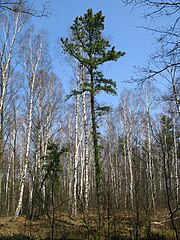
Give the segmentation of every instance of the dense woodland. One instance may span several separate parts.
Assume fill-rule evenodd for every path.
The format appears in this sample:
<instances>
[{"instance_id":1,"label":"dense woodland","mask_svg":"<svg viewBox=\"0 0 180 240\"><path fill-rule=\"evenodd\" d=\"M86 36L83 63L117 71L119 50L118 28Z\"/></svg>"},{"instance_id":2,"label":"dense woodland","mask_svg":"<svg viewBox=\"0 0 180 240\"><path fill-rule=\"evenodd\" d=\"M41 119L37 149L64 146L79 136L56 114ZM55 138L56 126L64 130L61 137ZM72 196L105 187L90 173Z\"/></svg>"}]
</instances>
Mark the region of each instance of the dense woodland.
<instances>
[{"instance_id":1,"label":"dense woodland","mask_svg":"<svg viewBox=\"0 0 180 240\"><path fill-rule=\"evenodd\" d=\"M62 83L52 68L48 48L47 34L44 30L37 33L31 23L31 17L46 17L46 8L39 11L32 8L27 1L0 1L0 212L1 218L10 217L11 221L17 221L22 215L26 221L31 222L42 220L47 222L49 227L46 239L174 239L178 240L180 191L179 184L180 136L180 30L179 21L180 3L176 1L123 1L128 5L141 7L146 10L144 14L148 18L168 17L174 21L170 27L153 28L149 27L148 31L153 31L158 42L156 52L151 56L146 68L137 68L137 75L127 81L137 83L135 88L122 89L121 93L117 92L116 83L111 79L107 79L101 68L106 62L119 60L119 65L126 52L117 50L103 35L104 25L104 17L101 11L95 13L90 9L82 16L76 17L70 29L70 36L59 36L59 46L66 58L72 69L72 81L68 96L64 93ZM100 100L101 93L119 95L119 103L117 107L107 105ZM153 80L162 81L166 87L164 91L160 91ZM31 234L34 239L42 239L40 233L35 235Z\"/></svg>"}]
</instances>

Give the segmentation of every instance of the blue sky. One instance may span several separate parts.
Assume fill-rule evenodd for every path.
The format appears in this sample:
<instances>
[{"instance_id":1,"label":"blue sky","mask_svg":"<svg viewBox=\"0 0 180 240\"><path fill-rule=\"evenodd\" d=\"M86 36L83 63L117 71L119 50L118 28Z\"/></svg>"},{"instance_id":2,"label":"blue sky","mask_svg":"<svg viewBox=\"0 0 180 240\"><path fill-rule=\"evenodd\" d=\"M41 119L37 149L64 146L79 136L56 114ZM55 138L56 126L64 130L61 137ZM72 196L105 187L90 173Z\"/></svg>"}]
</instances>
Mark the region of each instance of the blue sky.
<instances>
[{"instance_id":1,"label":"blue sky","mask_svg":"<svg viewBox=\"0 0 180 240\"><path fill-rule=\"evenodd\" d=\"M58 75L62 82L67 94L70 90L70 78L69 69L63 58L58 41L61 37L68 37L69 28L72 24L76 16L81 16L86 12L88 8L92 8L95 13L101 10L105 18L105 30L104 35L109 39L111 44L115 46L117 50L123 51L127 52L125 56L116 62L112 62L105 65L104 70L105 75L117 82L119 94L124 87L130 88L131 84L126 84L122 81L129 79L133 74L134 66L144 66L150 53L152 53L154 48L154 42L153 37L150 33L143 29L138 27L144 23L144 19L140 18L142 10L138 9L132 11L131 7L125 7L120 0L50 0L48 4L52 14L47 18L34 18L33 21L35 24L36 29L46 29L48 34L50 54L52 58L53 71ZM108 94L105 98L106 102L116 105L118 102L119 97L110 97ZM46 0L37 0L39 1L32 0L37 6L39 9L41 4L47 2Z\"/></svg>"}]
</instances>

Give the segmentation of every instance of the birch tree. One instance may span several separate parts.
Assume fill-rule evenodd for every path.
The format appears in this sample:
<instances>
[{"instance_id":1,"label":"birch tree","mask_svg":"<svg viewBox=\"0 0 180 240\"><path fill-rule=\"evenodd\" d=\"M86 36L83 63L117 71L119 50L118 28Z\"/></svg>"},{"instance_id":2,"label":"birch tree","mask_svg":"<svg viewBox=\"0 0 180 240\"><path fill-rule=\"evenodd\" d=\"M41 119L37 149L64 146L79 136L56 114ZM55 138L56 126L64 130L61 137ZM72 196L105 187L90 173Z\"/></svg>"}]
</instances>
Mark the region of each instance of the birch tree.
<instances>
[{"instance_id":1,"label":"birch tree","mask_svg":"<svg viewBox=\"0 0 180 240\"><path fill-rule=\"evenodd\" d=\"M16 219L20 212L22 205L23 196L24 190L27 171L27 170L29 163L30 144L31 142L32 122L32 118L34 103L34 98L37 76L37 74L39 70L40 63L43 57L43 51L45 42L43 40L43 35L41 34L34 36L32 31L31 30L29 35L28 33L25 38L24 36L22 43L21 44L21 54L23 61L24 68L27 81L28 91L28 103L27 122L26 143L24 160L23 165L23 169L21 177L20 187L19 198L15 213L13 218Z\"/></svg>"},{"instance_id":2,"label":"birch tree","mask_svg":"<svg viewBox=\"0 0 180 240\"><path fill-rule=\"evenodd\" d=\"M15 73L12 73L8 83L8 86L4 103L4 110L3 135L4 141L3 148L3 158L5 159L9 159L9 161L4 160L3 169L3 175L6 176L6 181L4 181L5 186L6 184L6 188L5 195L6 193L6 198L4 198L7 205L4 205L5 210L7 215L8 214L12 212L13 212L15 202L16 202L15 198L17 189L15 186L17 185L16 176L17 170L16 172L17 164L17 141L19 118L19 104L19 100L18 96L20 88L20 83L21 75L14 72ZM5 153L6 156L4 156Z\"/></svg>"},{"instance_id":3,"label":"birch tree","mask_svg":"<svg viewBox=\"0 0 180 240\"><path fill-rule=\"evenodd\" d=\"M88 200L89 190L89 157L88 142L89 144L88 137L88 130L87 113L87 104L88 100L86 96L86 92L84 91L82 95L82 100L83 116L83 120L84 138L84 175L83 173L84 179L84 193L85 209L85 213L87 216L88 212L88 206L89 198ZM85 79L86 76L84 67L82 66L80 70L81 72L80 78L81 82L81 86L82 84L83 86Z\"/></svg>"},{"instance_id":4,"label":"birch tree","mask_svg":"<svg viewBox=\"0 0 180 240\"><path fill-rule=\"evenodd\" d=\"M2 173L2 168L3 148L3 133L4 111L4 105L6 97L9 80L12 74L14 68L13 63L14 65L15 50L17 39L19 36L21 31L24 26L27 19L25 16L22 16L18 13L5 13L1 12L0 17L1 18L0 25L0 34L1 38L0 45L0 79L1 83L0 96L0 115L1 119L0 124L0 199L1 197L1 191L2 185L1 187Z\"/></svg>"},{"instance_id":5,"label":"birch tree","mask_svg":"<svg viewBox=\"0 0 180 240\"><path fill-rule=\"evenodd\" d=\"M133 142L133 136L138 123L138 118L137 120L136 112L137 110L134 111L134 106L135 108L134 101L135 97L132 91L124 90L120 98L120 103L118 107L119 113L121 114L122 124L123 122L124 138L124 149L125 171L127 175L126 180L130 179L130 180L129 184L127 181L128 186L126 188L129 193L125 195L130 197L130 206L133 210L134 206L134 181L133 164L132 160L133 154L132 150L133 146L132 144ZM136 109L138 109L137 107L136 105ZM128 175L129 173L129 177L128 179Z\"/></svg>"}]
</instances>

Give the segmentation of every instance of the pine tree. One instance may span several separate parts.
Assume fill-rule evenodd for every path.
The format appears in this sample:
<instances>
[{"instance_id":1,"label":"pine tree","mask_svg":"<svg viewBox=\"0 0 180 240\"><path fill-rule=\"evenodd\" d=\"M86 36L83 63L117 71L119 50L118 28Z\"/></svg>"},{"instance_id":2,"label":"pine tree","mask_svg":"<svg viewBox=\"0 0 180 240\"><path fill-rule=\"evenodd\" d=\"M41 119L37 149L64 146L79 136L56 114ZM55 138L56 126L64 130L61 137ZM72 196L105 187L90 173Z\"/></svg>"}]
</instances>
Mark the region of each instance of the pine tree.
<instances>
[{"instance_id":1,"label":"pine tree","mask_svg":"<svg viewBox=\"0 0 180 240\"><path fill-rule=\"evenodd\" d=\"M47 154L45 157L45 163L43 167L44 173L45 171L44 182L45 180L48 187L49 187L50 193L52 213L50 215L47 211L48 218L49 217L51 229L51 239L54 239L55 221L55 208L57 208L57 206L55 206L55 194L57 191L59 187L60 183L60 176L63 171L63 167L60 161L60 156L67 151L67 149L63 147L62 149L59 149L59 146L51 140L50 140L47 147Z\"/></svg>"},{"instance_id":2,"label":"pine tree","mask_svg":"<svg viewBox=\"0 0 180 240\"><path fill-rule=\"evenodd\" d=\"M96 185L97 202L98 206L99 224L100 226L100 196L101 174L100 146L98 141L100 135L98 131L98 116L103 114L103 112L109 109L108 107L96 106L96 96L101 92L109 93L115 95L117 94L116 87L116 83L111 79L107 79L100 70L99 67L103 64L109 61L116 61L119 57L124 56L125 53L120 51L116 51L114 45L112 48L108 40L103 37L104 23L105 18L100 11L94 14L92 9L88 9L84 16L76 17L73 24L70 28L71 32L71 37L65 39L61 38L62 47L65 53L75 58L86 70L89 77L83 83L80 90L73 90L70 96L84 93L85 92L89 93L90 97L91 116L92 132L94 148L94 154Z\"/></svg>"}]
</instances>

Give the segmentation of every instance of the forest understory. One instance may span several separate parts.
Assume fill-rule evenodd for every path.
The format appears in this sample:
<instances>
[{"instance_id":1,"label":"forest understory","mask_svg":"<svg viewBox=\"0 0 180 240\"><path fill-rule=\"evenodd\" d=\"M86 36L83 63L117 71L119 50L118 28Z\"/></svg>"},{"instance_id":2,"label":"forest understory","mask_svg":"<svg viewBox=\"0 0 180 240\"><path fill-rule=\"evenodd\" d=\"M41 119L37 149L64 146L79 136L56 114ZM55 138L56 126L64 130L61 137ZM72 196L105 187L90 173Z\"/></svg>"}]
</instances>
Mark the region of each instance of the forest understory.
<instances>
[{"instance_id":1,"label":"forest understory","mask_svg":"<svg viewBox=\"0 0 180 240\"><path fill-rule=\"evenodd\" d=\"M162 209L151 215L150 223L151 225L151 231L148 238L147 235L146 216L142 213L137 221L137 217L133 214L126 212L120 212L115 215L110 217L106 214L102 215L103 222L101 228L102 229L98 229L97 219L97 215L93 212L89 214L88 219L88 224L86 224L83 214L78 214L77 219L73 218L67 214L63 213L57 214L55 218L52 226L52 218L45 216L35 220L29 220L24 216L19 216L16 221L12 221L12 217L0 217L0 239L5 240L21 239L28 240L43 240L47 239L62 240L87 240L85 239L92 240L96 239L107 240L129 240L133 239L146 240L146 239L153 240L171 240L175 239L174 231L173 231L168 213L165 209ZM175 219L177 228L180 228L180 224L178 221L178 215ZM52 239L52 227L54 233Z\"/></svg>"}]
</instances>

